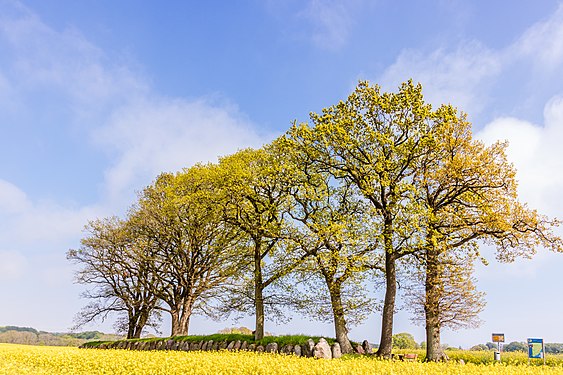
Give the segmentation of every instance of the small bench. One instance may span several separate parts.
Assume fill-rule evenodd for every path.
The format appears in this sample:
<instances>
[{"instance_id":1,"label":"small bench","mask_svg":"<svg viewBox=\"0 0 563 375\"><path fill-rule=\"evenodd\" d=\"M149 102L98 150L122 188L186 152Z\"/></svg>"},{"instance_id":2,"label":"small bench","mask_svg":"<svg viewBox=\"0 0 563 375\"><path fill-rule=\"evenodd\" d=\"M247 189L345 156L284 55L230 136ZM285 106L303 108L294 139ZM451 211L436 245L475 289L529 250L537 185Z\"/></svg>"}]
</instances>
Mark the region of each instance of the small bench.
<instances>
[{"instance_id":1,"label":"small bench","mask_svg":"<svg viewBox=\"0 0 563 375\"><path fill-rule=\"evenodd\" d=\"M408 353L404 354L394 354L392 358L400 361L416 361L418 357L418 354L414 353Z\"/></svg>"}]
</instances>

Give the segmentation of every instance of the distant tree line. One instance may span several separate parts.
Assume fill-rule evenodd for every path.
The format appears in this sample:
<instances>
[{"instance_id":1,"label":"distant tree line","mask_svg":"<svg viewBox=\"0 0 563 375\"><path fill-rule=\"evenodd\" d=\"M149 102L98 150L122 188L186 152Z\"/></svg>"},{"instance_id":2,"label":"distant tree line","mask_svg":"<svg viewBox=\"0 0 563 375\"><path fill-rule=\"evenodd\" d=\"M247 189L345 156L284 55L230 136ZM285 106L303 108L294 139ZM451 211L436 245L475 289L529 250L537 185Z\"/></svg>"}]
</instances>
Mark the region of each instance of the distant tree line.
<instances>
[{"instance_id":1,"label":"distant tree line","mask_svg":"<svg viewBox=\"0 0 563 375\"><path fill-rule=\"evenodd\" d=\"M502 350L506 352L528 352L528 344L525 342L514 341L502 346ZM546 354L559 354L563 353L563 343L545 343L544 345ZM497 350L498 347L496 343L489 342L485 344L481 344L473 346L470 350Z\"/></svg>"},{"instance_id":2,"label":"distant tree line","mask_svg":"<svg viewBox=\"0 0 563 375\"><path fill-rule=\"evenodd\" d=\"M113 335L107 335L101 332L95 331L76 333L54 333L36 330L36 329L28 327L6 326L0 328L0 342L5 343L19 344L36 345L61 346L78 346L89 340L104 340L117 339L120 337Z\"/></svg>"},{"instance_id":3,"label":"distant tree line","mask_svg":"<svg viewBox=\"0 0 563 375\"><path fill-rule=\"evenodd\" d=\"M506 143L498 142L488 147L473 138L467 117L448 104L434 109L423 100L421 84L403 83L397 93L381 93L380 88L362 81L346 100L312 114L310 123L294 124L285 134L259 149L246 149L220 159L217 163L199 164L176 173L164 173L142 191L125 218L111 217L89 221L80 248L68 251L68 258L79 265L76 282L90 286L85 296L92 301L77 315L79 325L117 313L117 326L131 338L140 336L145 327L158 325L162 312L171 315L171 335L187 335L192 314L221 318L233 313L254 315L256 340L264 336L265 317L285 319L288 310L298 311L310 317L333 321L336 338L345 353L352 351L347 329L375 311L381 311L382 331L377 355L389 358L393 343L393 325L399 278L405 286L407 305L411 308L415 322L425 325L427 360L447 360L440 343L440 329L478 326L478 314L484 306L483 294L476 290L473 272L475 261L481 258L478 244L495 246L498 260L509 262L520 256L531 257L538 246L561 252L562 242L551 230L557 223L518 201L515 170L506 157ZM369 298L377 283L383 286L385 296L382 305Z\"/></svg>"}]
</instances>

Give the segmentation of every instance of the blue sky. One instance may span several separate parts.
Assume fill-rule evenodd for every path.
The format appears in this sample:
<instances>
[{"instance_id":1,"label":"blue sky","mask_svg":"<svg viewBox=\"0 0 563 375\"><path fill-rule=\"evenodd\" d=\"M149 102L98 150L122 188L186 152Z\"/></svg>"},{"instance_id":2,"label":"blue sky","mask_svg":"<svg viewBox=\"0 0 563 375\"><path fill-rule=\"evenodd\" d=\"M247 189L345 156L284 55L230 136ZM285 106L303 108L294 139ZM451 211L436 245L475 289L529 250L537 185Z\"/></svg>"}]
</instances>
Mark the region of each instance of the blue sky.
<instances>
[{"instance_id":1,"label":"blue sky","mask_svg":"<svg viewBox=\"0 0 563 375\"><path fill-rule=\"evenodd\" d=\"M556 1L340 1L142 1L0 1L0 295L3 300L0 325L32 326L42 330L65 331L72 325L73 316L86 301L79 299L81 288L72 284L74 267L65 260L65 251L78 247L82 228L88 219L124 213L139 191L161 171L174 171L199 161L210 161L244 147L262 145L285 131L293 120L307 121L309 111L318 111L346 97L360 79L367 79L390 91L409 78L422 82L427 100L435 104L450 102L470 114L476 136L488 143L501 138L510 140L509 156L519 170L520 198L547 215L563 217L563 147L563 4ZM464 347L488 341L492 332L504 332L508 341L522 341L529 337L543 337L549 342L563 342L563 299L558 298L563 255L541 251L531 260L520 260L507 266L496 263L490 249L483 249L491 265L478 267L479 288L487 293L488 304L481 316L485 322L480 329L443 333L443 342ZM275 333L300 332L331 335L332 327L297 317L287 325L268 324L266 329ZM352 329L351 338L379 341L379 316L376 312L364 325ZM398 312L394 331L412 333L422 342L424 329L412 325L406 312ZM230 324L209 322L198 317L192 327L194 333L213 332ZM110 324L88 327L110 330ZM251 319L237 323L251 326Z\"/></svg>"}]
</instances>

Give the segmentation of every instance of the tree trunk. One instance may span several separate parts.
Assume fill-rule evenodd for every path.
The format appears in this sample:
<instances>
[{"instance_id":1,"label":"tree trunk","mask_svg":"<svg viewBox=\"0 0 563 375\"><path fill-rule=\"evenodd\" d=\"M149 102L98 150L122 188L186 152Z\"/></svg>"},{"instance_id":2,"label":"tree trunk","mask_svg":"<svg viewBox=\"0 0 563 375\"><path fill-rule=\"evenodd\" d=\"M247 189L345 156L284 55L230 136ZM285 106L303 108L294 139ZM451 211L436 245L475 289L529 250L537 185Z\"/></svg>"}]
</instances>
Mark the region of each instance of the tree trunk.
<instances>
[{"instance_id":1,"label":"tree trunk","mask_svg":"<svg viewBox=\"0 0 563 375\"><path fill-rule=\"evenodd\" d=\"M142 332L148 320L152 310L149 310L149 308L142 308L141 311L136 314L136 319L134 319L135 324L134 324L132 337L130 338L140 338Z\"/></svg>"},{"instance_id":2,"label":"tree trunk","mask_svg":"<svg viewBox=\"0 0 563 375\"><path fill-rule=\"evenodd\" d=\"M390 358L392 350L393 322L395 309L396 289L396 255L393 248L392 239L392 222L386 221L384 230L385 256L386 289L382 317L381 335L379 347L377 353L378 357Z\"/></svg>"},{"instance_id":3,"label":"tree trunk","mask_svg":"<svg viewBox=\"0 0 563 375\"><path fill-rule=\"evenodd\" d=\"M128 318L128 326L127 337L125 338L129 339L136 338L135 335L136 321L134 313L130 310L129 309Z\"/></svg>"},{"instance_id":4,"label":"tree trunk","mask_svg":"<svg viewBox=\"0 0 563 375\"><path fill-rule=\"evenodd\" d=\"M352 353L353 349L351 344L347 335L348 331L346 326L346 322L343 308L341 299L340 286L337 286L327 280L327 285L329 289L334 320L336 340L340 345L342 354Z\"/></svg>"},{"instance_id":5,"label":"tree trunk","mask_svg":"<svg viewBox=\"0 0 563 375\"><path fill-rule=\"evenodd\" d=\"M176 336L180 334L180 325L181 327L180 320L180 314L178 310L176 309L172 309L170 310L171 320L171 336Z\"/></svg>"},{"instance_id":6,"label":"tree trunk","mask_svg":"<svg viewBox=\"0 0 563 375\"><path fill-rule=\"evenodd\" d=\"M191 314L182 314L179 321L179 329L177 333L177 335L182 336L187 336L189 333L189 326Z\"/></svg>"},{"instance_id":7,"label":"tree trunk","mask_svg":"<svg viewBox=\"0 0 563 375\"><path fill-rule=\"evenodd\" d=\"M425 292L425 304L426 342L426 361L447 361L448 359L441 346L440 337L440 330L441 326L440 319L440 300L442 288L442 282L440 276L439 252L432 243L432 239L430 238L427 245L426 252L426 269Z\"/></svg>"},{"instance_id":8,"label":"tree trunk","mask_svg":"<svg viewBox=\"0 0 563 375\"><path fill-rule=\"evenodd\" d=\"M264 335L264 330L265 316L264 309L263 286L263 280L261 264L262 259L261 248L259 240L255 245L255 249L254 260L255 261L254 268L255 302L255 340L259 340L263 339Z\"/></svg>"}]
</instances>

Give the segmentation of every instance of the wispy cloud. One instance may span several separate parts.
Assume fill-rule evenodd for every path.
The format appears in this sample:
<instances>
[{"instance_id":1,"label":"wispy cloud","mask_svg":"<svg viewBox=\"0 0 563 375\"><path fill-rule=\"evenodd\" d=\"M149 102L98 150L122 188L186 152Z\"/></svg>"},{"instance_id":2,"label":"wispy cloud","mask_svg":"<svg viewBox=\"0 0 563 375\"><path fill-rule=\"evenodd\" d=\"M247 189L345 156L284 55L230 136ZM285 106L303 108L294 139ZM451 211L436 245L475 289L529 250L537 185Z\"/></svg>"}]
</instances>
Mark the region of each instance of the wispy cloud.
<instances>
[{"instance_id":1,"label":"wispy cloud","mask_svg":"<svg viewBox=\"0 0 563 375\"><path fill-rule=\"evenodd\" d=\"M305 8L298 13L297 17L308 21L310 26L310 37L313 43L318 47L327 50L333 51L338 50L345 46L349 39L354 22L359 10L365 5L365 1L359 0L351 0L347 1L341 0L310 0L307 4Z\"/></svg>"},{"instance_id":2,"label":"wispy cloud","mask_svg":"<svg viewBox=\"0 0 563 375\"><path fill-rule=\"evenodd\" d=\"M424 92L428 101L434 104L445 103L451 103L461 108L468 113L476 113L482 111L488 100L487 91L482 88L487 88L498 74L502 66L501 58L496 52L488 49L476 41L461 44L454 51L443 48L427 53L416 50L406 50L402 52L394 63L386 69L378 81L386 90L394 90L399 83L411 78L416 82L422 82L424 86Z\"/></svg>"},{"instance_id":3,"label":"wispy cloud","mask_svg":"<svg viewBox=\"0 0 563 375\"><path fill-rule=\"evenodd\" d=\"M96 133L97 141L114 152L116 156L112 164L106 171L106 191L112 200L121 199L130 192L131 185L139 189L162 171L176 171L199 162L216 161L217 157L234 152L243 147L258 147L265 142L255 131L251 122L232 105L221 105L205 99L190 101L179 99L153 98L144 98L114 112L106 125Z\"/></svg>"}]
</instances>

